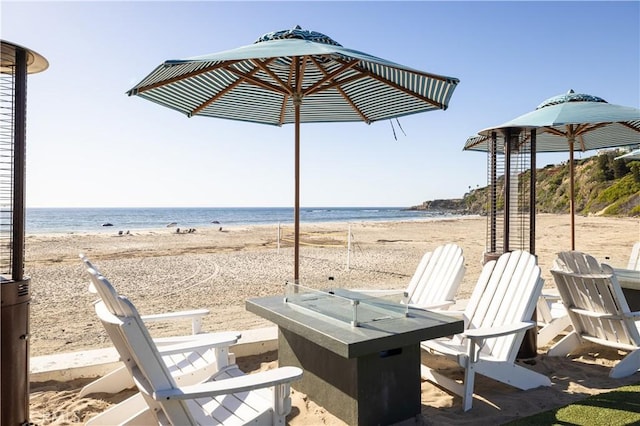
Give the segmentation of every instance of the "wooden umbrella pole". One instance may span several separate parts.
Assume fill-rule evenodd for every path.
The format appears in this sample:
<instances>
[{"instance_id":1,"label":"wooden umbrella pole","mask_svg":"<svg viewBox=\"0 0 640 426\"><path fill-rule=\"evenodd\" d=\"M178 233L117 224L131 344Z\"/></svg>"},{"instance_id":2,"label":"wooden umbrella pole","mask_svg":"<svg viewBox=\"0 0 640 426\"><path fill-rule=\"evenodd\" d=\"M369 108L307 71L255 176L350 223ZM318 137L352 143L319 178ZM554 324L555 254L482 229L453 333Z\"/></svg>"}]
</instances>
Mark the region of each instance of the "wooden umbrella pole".
<instances>
[{"instance_id":1,"label":"wooden umbrella pole","mask_svg":"<svg viewBox=\"0 0 640 426\"><path fill-rule=\"evenodd\" d=\"M293 64L295 67L295 82L293 99L295 118L295 187L294 214L294 283L299 285L299 262L300 216L299 212L300 204L300 111L302 100L301 83L302 79L300 65L300 57L295 57Z\"/></svg>"},{"instance_id":2,"label":"wooden umbrella pole","mask_svg":"<svg viewBox=\"0 0 640 426\"><path fill-rule=\"evenodd\" d=\"M570 208L571 240L571 251L575 250L575 211L574 196L575 198L574 189L574 138L570 137L568 141L569 145L569 152L570 174Z\"/></svg>"},{"instance_id":3,"label":"wooden umbrella pole","mask_svg":"<svg viewBox=\"0 0 640 426\"><path fill-rule=\"evenodd\" d=\"M300 201L300 139L300 100L294 100L295 110L295 183L294 228L294 281L297 285L299 282L299 250L300 226L299 221L300 213L299 215Z\"/></svg>"}]
</instances>

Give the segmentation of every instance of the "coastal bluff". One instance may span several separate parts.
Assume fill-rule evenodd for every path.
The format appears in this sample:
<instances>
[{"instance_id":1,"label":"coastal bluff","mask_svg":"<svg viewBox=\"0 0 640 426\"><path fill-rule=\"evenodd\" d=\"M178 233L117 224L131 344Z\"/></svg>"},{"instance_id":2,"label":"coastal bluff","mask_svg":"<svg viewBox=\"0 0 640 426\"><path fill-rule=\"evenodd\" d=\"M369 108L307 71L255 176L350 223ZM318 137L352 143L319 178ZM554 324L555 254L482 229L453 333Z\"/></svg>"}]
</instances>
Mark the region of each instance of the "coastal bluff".
<instances>
[{"instance_id":1,"label":"coastal bluff","mask_svg":"<svg viewBox=\"0 0 640 426\"><path fill-rule=\"evenodd\" d=\"M441 199L426 201L419 205L409 207L407 210L428 211L439 211L449 213L464 214L468 214L470 213L466 206L465 201L462 197L458 199Z\"/></svg>"},{"instance_id":2,"label":"coastal bluff","mask_svg":"<svg viewBox=\"0 0 640 426\"><path fill-rule=\"evenodd\" d=\"M575 160L575 168L574 185L576 214L584 216L640 217L640 161L627 161L614 159L622 153L613 149L585 159ZM565 163L557 165L548 165L536 170L536 213L566 214L569 210L569 198L571 179L568 165ZM461 198L426 201L419 205L407 208L409 210L427 210L458 214L473 214L486 215L489 197L489 186L472 188ZM502 206L504 202L504 176L498 176L496 183L497 205ZM525 184L521 191L528 192L528 183L530 179L530 169L519 175L519 181Z\"/></svg>"}]
</instances>

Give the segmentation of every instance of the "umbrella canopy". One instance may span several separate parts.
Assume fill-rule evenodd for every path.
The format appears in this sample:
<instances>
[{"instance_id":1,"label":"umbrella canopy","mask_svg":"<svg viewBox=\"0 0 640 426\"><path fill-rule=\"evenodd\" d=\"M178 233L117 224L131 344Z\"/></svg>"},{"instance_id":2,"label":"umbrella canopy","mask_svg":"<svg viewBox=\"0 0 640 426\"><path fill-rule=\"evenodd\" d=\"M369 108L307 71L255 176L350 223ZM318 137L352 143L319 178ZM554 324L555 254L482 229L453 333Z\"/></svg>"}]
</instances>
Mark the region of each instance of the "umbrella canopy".
<instances>
[{"instance_id":1,"label":"umbrella canopy","mask_svg":"<svg viewBox=\"0 0 640 426\"><path fill-rule=\"evenodd\" d=\"M583 151L640 144L640 109L610 104L603 99L592 95L579 94L570 89L568 93L549 98L532 111L500 125L480 130L479 135L467 139L464 150L488 151L492 133L512 129L526 130L535 129L536 137L536 152L569 152L570 178L571 248L575 249L574 163L572 154L577 150ZM498 152L503 153L503 146L498 146ZM528 142L526 137L521 141Z\"/></svg>"},{"instance_id":2,"label":"umbrella canopy","mask_svg":"<svg viewBox=\"0 0 640 426\"><path fill-rule=\"evenodd\" d=\"M343 122L362 121L367 123L422 112L446 109L459 79L419 71L355 50L345 48L324 34L301 29L298 25L295 29L266 33L253 44L222 52L180 60L169 60L160 65L128 92L176 110L190 117L196 115L260 123L280 126L289 123L295 124L294 278L298 280L299 235L299 124L307 122Z\"/></svg>"},{"instance_id":3,"label":"umbrella canopy","mask_svg":"<svg viewBox=\"0 0 640 426\"><path fill-rule=\"evenodd\" d=\"M586 151L621 146L640 144L640 109L610 104L598 97L576 93L572 90L566 94L553 97L545 101L532 111L500 125L481 130L477 136L467 139L464 150L487 151L492 132L510 128L518 128L523 130L536 128L536 152L570 152L570 143L577 142L571 150Z\"/></svg>"}]
</instances>

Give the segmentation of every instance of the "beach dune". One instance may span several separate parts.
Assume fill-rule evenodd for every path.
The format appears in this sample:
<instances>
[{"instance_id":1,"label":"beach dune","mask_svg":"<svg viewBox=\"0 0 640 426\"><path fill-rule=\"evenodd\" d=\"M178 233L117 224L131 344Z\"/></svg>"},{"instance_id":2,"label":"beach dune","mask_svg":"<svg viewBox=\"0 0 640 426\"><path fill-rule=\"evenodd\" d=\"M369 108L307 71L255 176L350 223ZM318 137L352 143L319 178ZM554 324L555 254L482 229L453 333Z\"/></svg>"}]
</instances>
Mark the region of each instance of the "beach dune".
<instances>
[{"instance_id":1,"label":"beach dune","mask_svg":"<svg viewBox=\"0 0 640 426\"><path fill-rule=\"evenodd\" d=\"M134 231L128 234L33 234L26 237L25 272L31 279L33 299L31 306L31 356L77 351L110 346L110 342L93 311L94 296L87 291L88 279L78 258L79 253L85 253L124 295L132 299L142 314L208 307L213 312L204 319L203 329L207 331L242 330L271 326L269 322L245 311L245 299L284 293L284 283L293 276L293 249L286 236L278 245L276 226L261 226L201 229L196 233L176 233L169 229ZM487 218L471 217L423 221L302 224L302 238L300 272L302 284L319 288L326 287L404 289L423 254L441 244L454 242L464 249L466 273L458 295L460 299L469 298L481 269L486 238ZM608 379L608 367L622 357L617 352L588 347L582 354L568 358L550 358L541 353L532 368L549 375L554 383L552 388L522 392L480 377L475 388L481 398L470 413L461 413L460 400L426 381L422 383L423 424L469 424L478 422L496 424L568 403L640 379L638 372L626 380ZM33 419L46 419L40 424L79 424L127 395L94 395L78 399L77 392L84 382L31 383L31 410ZM576 217L576 247L615 267L626 267L633 243L640 240L640 219L630 218ZM539 215L537 222L536 249L546 288L554 287L549 270L558 251L569 250L569 217L565 215ZM290 424L344 424L328 411L294 390L294 407L289 418ZM271 368L277 364L277 352L238 360L245 372ZM155 336L189 333L189 323L168 326L155 324L150 327ZM442 367L457 375L462 370L445 362ZM347 233L350 226L352 235L351 252L347 253Z\"/></svg>"}]
</instances>

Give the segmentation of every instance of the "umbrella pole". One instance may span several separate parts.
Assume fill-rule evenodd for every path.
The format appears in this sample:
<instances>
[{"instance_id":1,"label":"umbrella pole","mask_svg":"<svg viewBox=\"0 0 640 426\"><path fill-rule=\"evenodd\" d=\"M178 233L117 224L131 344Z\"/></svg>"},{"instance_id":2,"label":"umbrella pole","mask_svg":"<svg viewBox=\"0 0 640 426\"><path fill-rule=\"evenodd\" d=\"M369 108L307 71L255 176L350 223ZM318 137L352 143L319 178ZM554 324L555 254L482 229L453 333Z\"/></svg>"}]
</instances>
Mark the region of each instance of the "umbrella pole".
<instances>
[{"instance_id":1,"label":"umbrella pole","mask_svg":"<svg viewBox=\"0 0 640 426\"><path fill-rule=\"evenodd\" d=\"M568 141L569 145L569 152L570 174L570 209L571 243L571 251L575 250L575 222L574 185L574 139L570 138Z\"/></svg>"},{"instance_id":2,"label":"umbrella pole","mask_svg":"<svg viewBox=\"0 0 640 426\"><path fill-rule=\"evenodd\" d=\"M295 120L295 190L294 213L294 281L297 285L299 282L299 241L300 231L299 227L300 189L300 112L301 98L294 98Z\"/></svg>"}]
</instances>

